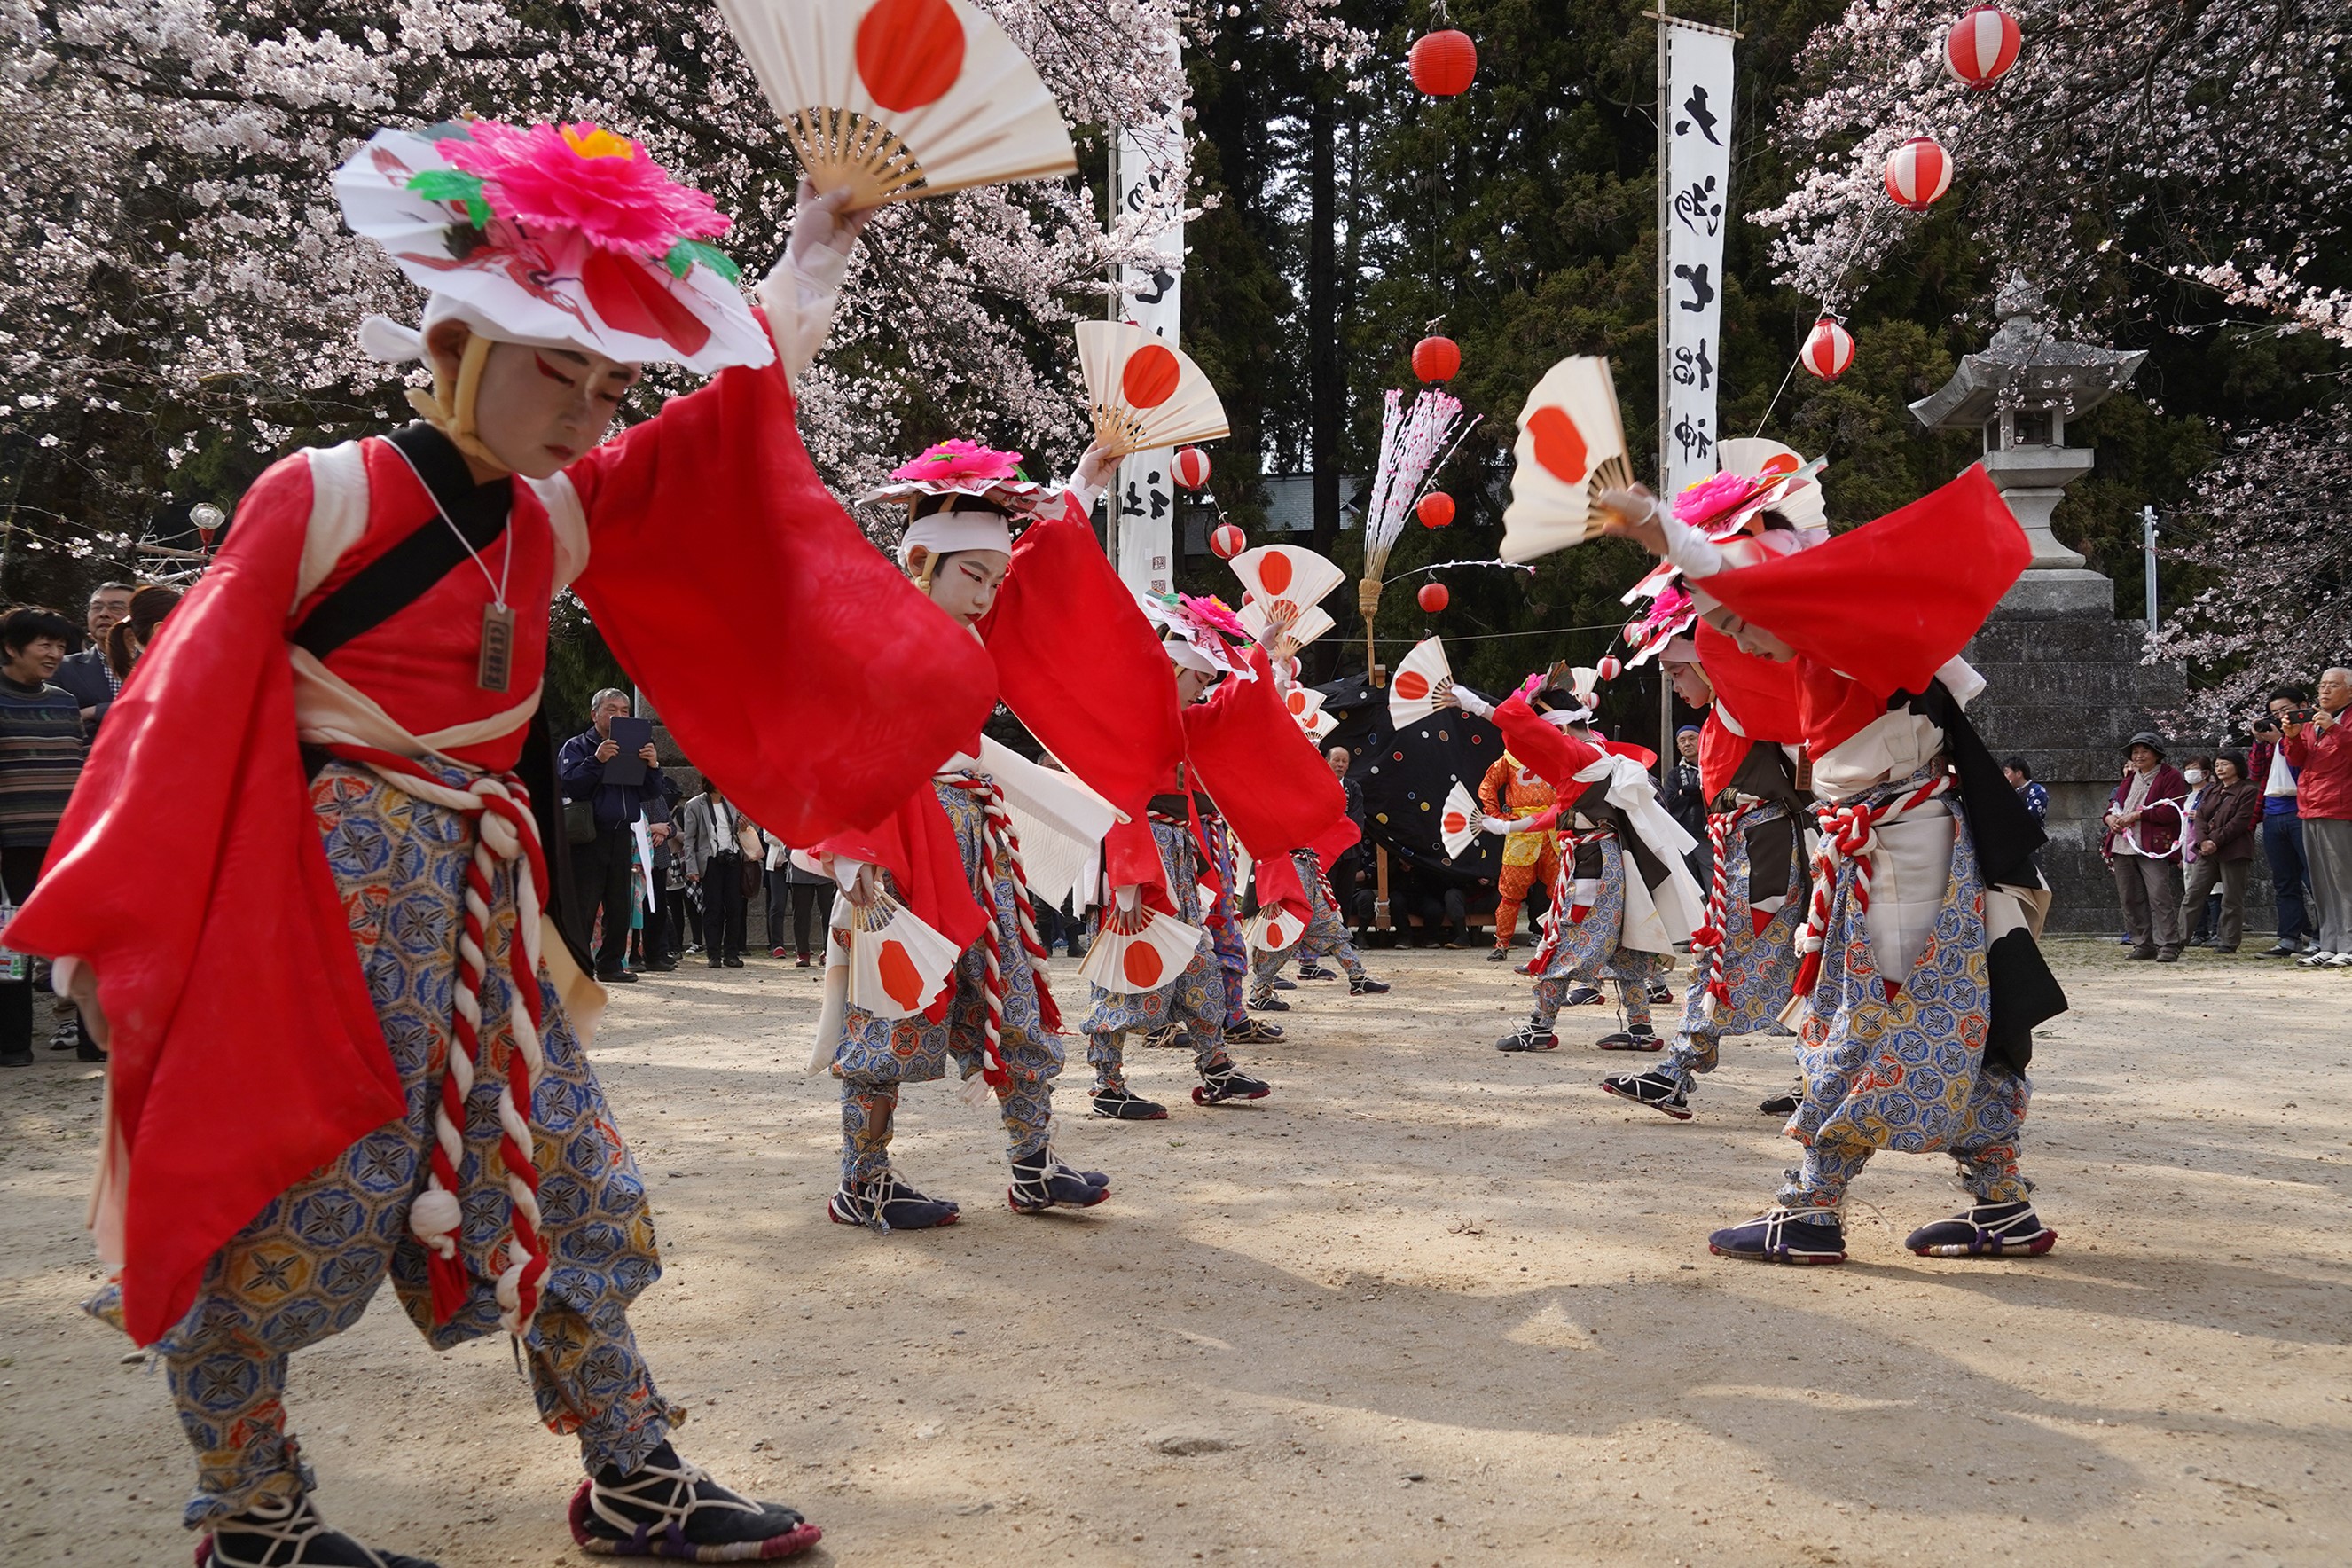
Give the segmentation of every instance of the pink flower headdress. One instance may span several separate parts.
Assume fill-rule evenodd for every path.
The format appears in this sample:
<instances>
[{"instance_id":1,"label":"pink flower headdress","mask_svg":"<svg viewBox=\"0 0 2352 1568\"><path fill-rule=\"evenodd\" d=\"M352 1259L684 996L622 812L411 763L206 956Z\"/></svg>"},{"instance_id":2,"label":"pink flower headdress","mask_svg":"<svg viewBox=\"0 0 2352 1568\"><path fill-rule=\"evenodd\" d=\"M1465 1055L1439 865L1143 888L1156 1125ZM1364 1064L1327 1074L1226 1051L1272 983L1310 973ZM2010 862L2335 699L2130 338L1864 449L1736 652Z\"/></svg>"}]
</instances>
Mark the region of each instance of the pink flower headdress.
<instances>
[{"instance_id":1,"label":"pink flower headdress","mask_svg":"<svg viewBox=\"0 0 2352 1568\"><path fill-rule=\"evenodd\" d=\"M927 497L966 496L994 504L1014 513L1032 513L1048 499L1045 488L1028 479L1021 468L1022 453L990 448L962 438L939 442L890 473L890 482L860 497L861 501L890 500L914 503Z\"/></svg>"},{"instance_id":2,"label":"pink flower headdress","mask_svg":"<svg viewBox=\"0 0 2352 1568\"><path fill-rule=\"evenodd\" d=\"M706 374L732 365L764 365L774 349L738 289L738 268L709 242L730 226L709 195L674 180L636 142L591 123L515 125L479 121L434 125L420 132L381 131L346 162L333 179L338 198L352 230L383 245L405 274L432 295L425 323L458 318L487 339L594 353L623 363L672 362ZM378 316L362 324L362 342L377 357L396 361L422 356L421 333Z\"/></svg>"}]
</instances>

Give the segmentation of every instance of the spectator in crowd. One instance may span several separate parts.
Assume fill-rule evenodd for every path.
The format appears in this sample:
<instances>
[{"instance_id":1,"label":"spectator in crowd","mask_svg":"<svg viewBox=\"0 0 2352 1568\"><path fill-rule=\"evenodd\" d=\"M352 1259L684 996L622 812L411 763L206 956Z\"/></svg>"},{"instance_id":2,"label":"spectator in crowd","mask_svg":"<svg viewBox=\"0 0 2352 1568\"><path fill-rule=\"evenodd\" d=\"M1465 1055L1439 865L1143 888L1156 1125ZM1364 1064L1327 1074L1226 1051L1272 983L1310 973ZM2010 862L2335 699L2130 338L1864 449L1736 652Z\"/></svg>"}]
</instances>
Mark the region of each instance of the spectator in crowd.
<instances>
[{"instance_id":1,"label":"spectator in crowd","mask_svg":"<svg viewBox=\"0 0 2352 1568\"><path fill-rule=\"evenodd\" d=\"M2213 777L2196 793L2189 839L2195 857L2187 879L2186 905L2199 909L2218 885L2221 902L2211 938L2214 952L2232 954L2239 950L2242 935L2246 888L2262 802L2258 789L2247 775L2247 761L2242 753L2225 751L2212 761Z\"/></svg>"},{"instance_id":2,"label":"spectator in crowd","mask_svg":"<svg viewBox=\"0 0 2352 1568\"><path fill-rule=\"evenodd\" d=\"M26 605L0 617L0 882L11 910L32 894L58 824L79 777L86 751L81 705L76 696L53 681L76 628L68 619L52 610ZM32 1063L33 980L28 959L12 952L0 971L0 1067L21 1067ZM79 1022L73 1037L80 1060L106 1059Z\"/></svg>"},{"instance_id":3,"label":"spectator in crowd","mask_svg":"<svg viewBox=\"0 0 2352 1568\"><path fill-rule=\"evenodd\" d=\"M2352 703L2352 668L2336 668L2323 672L2317 686L2315 707L2293 710L2284 717L2284 751L2299 776L2298 802L2317 931L2315 950L2298 962L2308 967L2352 968L2352 725L2344 715Z\"/></svg>"},{"instance_id":4,"label":"spectator in crowd","mask_svg":"<svg viewBox=\"0 0 2352 1568\"><path fill-rule=\"evenodd\" d=\"M2002 763L2004 774L2019 799L2038 824L2046 823L2049 796L2047 787L2033 779L2030 763L2021 756L2011 756Z\"/></svg>"},{"instance_id":5,"label":"spectator in crowd","mask_svg":"<svg viewBox=\"0 0 2352 1568\"><path fill-rule=\"evenodd\" d=\"M1359 837L1356 844L1338 857L1328 869L1337 908L1343 922L1355 922L1360 933L1365 919L1359 909L1357 891L1365 864L1367 816L1361 784L1349 776L1352 757L1348 748L1334 745L1326 753L1327 763L1342 788L1347 818L1357 826Z\"/></svg>"},{"instance_id":6,"label":"spectator in crowd","mask_svg":"<svg viewBox=\"0 0 2352 1568\"><path fill-rule=\"evenodd\" d=\"M679 952L672 935L670 874L676 863L677 830L676 809L680 791L666 775L656 769L647 781L656 787L642 807L653 864L645 879L646 895L639 922L640 969L666 973L676 969Z\"/></svg>"},{"instance_id":7,"label":"spectator in crowd","mask_svg":"<svg viewBox=\"0 0 2352 1568\"><path fill-rule=\"evenodd\" d=\"M787 955L782 910L790 910L790 947L797 967L808 967L824 946L835 885L830 877L793 864L788 847L770 835L769 931L772 955L780 958ZM1055 938L1045 933L1053 928L1041 924L1041 942L1051 950ZM1053 911L1038 904L1034 910L1042 919Z\"/></svg>"},{"instance_id":8,"label":"spectator in crowd","mask_svg":"<svg viewBox=\"0 0 2352 1568\"><path fill-rule=\"evenodd\" d=\"M2132 959L2177 963L2183 944L2179 846L2184 822L2180 803L2188 793L2181 773L2165 762L2160 738L2144 731L2126 742L2126 772L2110 799L2102 847L2110 865L2123 905Z\"/></svg>"},{"instance_id":9,"label":"spectator in crowd","mask_svg":"<svg viewBox=\"0 0 2352 1568\"><path fill-rule=\"evenodd\" d=\"M160 584L147 584L137 589L131 596L129 615L108 630L103 644L105 660L118 689L129 679L133 668L183 595L180 589Z\"/></svg>"},{"instance_id":10,"label":"spectator in crowd","mask_svg":"<svg viewBox=\"0 0 2352 1568\"><path fill-rule=\"evenodd\" d=\"M120 690L121 678L110 666L106 655L108 633L129 616L134 589L131 584L109 581L99 585L89 597L84 626L89 637L88 647L63 658L55 673L54 683L76 697L86 733L93 733L104 711Z\"/></svg>"},{"instance_id":11,"label":"spectator in crowd","mask_svg":"<svg viewBox=\"0 0 2352 1568\"><path fill-rule=\"evenodd\" d=\"M2255 720L2249 777L2263 794L2261 839L2272 879L2277 920L2277 941L2263 956L2287 957L2315 951L2315 925L2305 896L2309 879L2302 820L2298 810L2299 784L2297 772L2283 747L2282 716L2313 702L2309 689L2289 684L2272 692L2266 714Z\"/></svg>"},{"instance_id":12,"label":"spectator in crowd","mask_svg":"<svg viewBox=\"0 0 2352 1568\"><path fill-rule=\"evenodd\" d=\"M2185 759L2180 771L2189 791L2179 803L2184 830L2179 845L2184 884L2192 878L2198 858L2196 836L2192 830L2200 795L2213 776L2213 760L2209 754L2198 753ZM2189 946L2200 946L2209 942L2221 899L2218 887L2202 901L2187 898L2185 891L2180 922Z\"/></svg>"},{"instance_id":13,"label":"spectator in crowd","mask_svg":"<svg viewBox=\"0 0 2352 1568\"><path fill-rule=\"evenodd\" d=\"M1661 800L1668 813L1696 842L1685 858L1695 879L1702 889L1709 887L1713 872L1711 843L1707 821L1709 811L1698 763L1701 731L1697 725L1683 725L1675 733L1675 760Z\"/></svg>"},{"instance_id":14,"label":"spectator in crowd","mask_svg":"<svg viewBox=\"0 0 2352 1568\"><path fill-rule=\"evenodd\" d=\"M1391 914L1402 938L1416 948L1434 944L1443 949L1456 949L1468 943L1468 920L1465 889L1456 880L1405 861L1391 861L1394 877Z\"/></svg>"},{"instance_id":15,"label":"spectator in crowd","mask_svg":"<svg viewBox=\"0 0 2352 1568\"><path fill-rule=\"evenodd\" d=\"M742 967L746 936L748 877L764 862L759 830L741 816L725 798L716 782L704 775L702 793L686 801L682 813L683 842L688 879L701 892L706 961L709 967Z\"/></svg>"},{"instance_id":16,"label":"spectator in crowd","mask_svg":"<svg viewBox=\"0 0 2352 1568\"><path fill-rule=\"evenodd\" d=\"M602 941L595 945L594 961L598 979L607 983L634 983L635 977L625 965L634 907L629 883L635 853L633 827L646 803L656 791L657 755L650 741L640 748L639 756L646 771L642 784L606 784L604 766L618 755L619 746L609 734L614 719L627 716L632 703L627 693L608 688L596 693L591 706L592 728L566 741L559 751L557 771L568 806L588 802L593 813L593 837L572 847L575 893L573 941L582 951L588 951L602 915Z\"/></svg>"}]
</instances>

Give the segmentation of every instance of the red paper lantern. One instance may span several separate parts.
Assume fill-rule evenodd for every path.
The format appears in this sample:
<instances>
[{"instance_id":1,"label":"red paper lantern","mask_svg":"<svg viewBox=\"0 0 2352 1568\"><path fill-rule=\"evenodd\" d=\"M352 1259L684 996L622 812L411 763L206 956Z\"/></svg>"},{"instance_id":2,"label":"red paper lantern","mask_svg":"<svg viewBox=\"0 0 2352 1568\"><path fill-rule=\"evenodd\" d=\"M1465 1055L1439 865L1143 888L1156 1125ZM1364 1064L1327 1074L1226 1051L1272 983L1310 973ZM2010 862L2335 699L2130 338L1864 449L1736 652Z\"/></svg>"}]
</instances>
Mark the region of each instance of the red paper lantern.
<instances>
[{"instance_id":1,"label":"red paper lantern","mask_svg":"<svg viewBox=\"0 0 2352 1568\"><path fill-rule=\"evenodd\" d=\"M1450 380L1460 369L1461 356L1458 345L1450 338L1433 335L1419 341L1412 353L1412 363L1415 375L1425 382L1441 383Z\"/></svg>"},{"instance_id":2,"label":"red paper lantern","mask_svg":"<svg viewBox=\"0 0 2352 1568\"><path fill-rule=\"evenodd\" d=\"M1835 381L1850 366L1854 353L1854 340L1836 319L1825 315L1819 319L1808 336L1799 360L1809 372L1823 381Z\"/></svg>"},{"instance_id":3,"label":"red paper lantern","mask_svg":"<svg viewBox=\"0 0 2352 1568\"><path fill-rule=\"evenodd\" d=\"M1478 60L1475 43L1465 33L1448 28L1424 36L1412 44L1409 56L1409 71L1414 87L1426 95L1440 98L1457 96L1473 85Z\"/></svg>"},{"instance_id":4,"label":"red paper lantern","mask_svg":"<svg viewBox=\"0 0 2352 1568\"><path fill-rule=\"evenodd\" d=\"M1197 490L1206 485L1212 474L1212 464L1206 453L1195 447L1187 447L1176 452L1171 467L1171 473L1176 484L1188 490Z\"/></svg>"},{"instance_id":5,"label":"red paper lantern","mask_svg":"<svg viewBox=\"0 0 2352 1568\"><path fill-rule=\"evenodd\" d=\"M1448 526L1454 521L1456 510L1455 504L1450 495L1441 491L1432 491L1422 498L1416 507L1416 516L1423 526L1430 529L1440 529Z\"/></svg>"},{"instance_id":6,"label":"red paper lantern","mask_svg":"<svg viewBox=\"0 0 2352 1568\"><path fill-rule=\"evenodd\" d=\"M1442 584L1433 582L1421 587L1417 595L1417 602L1424 612L1433 615L1444 611L1450 601L1449 590Z\"/></svg>"},{"instance_id":7,"label":"red paper lantern","mask_svg":"<svg viewBox=\"0 0 2352 1568\"><path fill-rule=\"evenodd\" d=\"M1963 14L1948 31L1944 50L1947 73L1973 89L1988 89L2017 62L2021 46L2021 36L2017 22L1995 5L1978 5Z\"/></svg>"},{"instance_id":8,"label":"red paper lantern","mask_svg":"<svg viewBox=\"0 0 2352 1568\"><path fill-rule=\"evenodd\" d=\"M1220 559L1230 560L1241 553L1247 546L1246 535L1238 526L1228 523L1218 526L1211 534L1210 549Z\"/></svg>"},{"instance_id":9,"label":"red paper lantern","mask_svg":"<svg viewBox=\"0 0 2352 1568\"><path fill-rule=\"evenodd\" d=\"M1899 205L1915 211L1926 211L1948 189L1953 174L1953 164L1943 146L1931 136L1921 134L1906 141L1890 154L1885 166L1884 185L1890 197Z\"/></svg>"},{"instance_id":10,"label":"red paper lantern","mask_svg":"<svg viewBox=\"0 0 2352 1568\"><path fill-rule=\"evenodd\" d=\"M1605 656L1597 663L1596 671L1599 679L1603 681L1611 681L1618 678L1623 668L1622 663L1615 656Z\"/></svg>"}]
</instances>

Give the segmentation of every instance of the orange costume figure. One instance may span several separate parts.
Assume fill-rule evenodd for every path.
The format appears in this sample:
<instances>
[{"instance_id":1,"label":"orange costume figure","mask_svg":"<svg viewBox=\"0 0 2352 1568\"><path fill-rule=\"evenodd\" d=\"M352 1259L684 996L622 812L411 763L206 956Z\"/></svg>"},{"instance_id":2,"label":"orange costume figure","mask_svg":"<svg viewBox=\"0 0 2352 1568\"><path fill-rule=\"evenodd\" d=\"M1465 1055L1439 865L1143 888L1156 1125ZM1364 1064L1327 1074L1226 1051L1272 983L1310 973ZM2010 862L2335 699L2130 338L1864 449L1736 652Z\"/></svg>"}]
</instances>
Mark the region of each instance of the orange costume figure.
<instances>
[{"instance_id":1,"label":"orange costume figure","mask_svg":"<svg viewBox=\"0 0 2352 1568\"><path fill-rule=\"evenodd\" d=\"M1505 840L1503 865L1497 882L1498 899L1494 925L1496 952L1507 953L1518 921L1520 909L1528 892L1538 879L1549 887L1559 869L1559 834L1554 830L1512 833ZM1482 809L1487 816L1522 819L1538 815L1552 808L1557 798L1553 786L1507 752L1486 770L1477 793Z\"/></svg>"}]
</instances>

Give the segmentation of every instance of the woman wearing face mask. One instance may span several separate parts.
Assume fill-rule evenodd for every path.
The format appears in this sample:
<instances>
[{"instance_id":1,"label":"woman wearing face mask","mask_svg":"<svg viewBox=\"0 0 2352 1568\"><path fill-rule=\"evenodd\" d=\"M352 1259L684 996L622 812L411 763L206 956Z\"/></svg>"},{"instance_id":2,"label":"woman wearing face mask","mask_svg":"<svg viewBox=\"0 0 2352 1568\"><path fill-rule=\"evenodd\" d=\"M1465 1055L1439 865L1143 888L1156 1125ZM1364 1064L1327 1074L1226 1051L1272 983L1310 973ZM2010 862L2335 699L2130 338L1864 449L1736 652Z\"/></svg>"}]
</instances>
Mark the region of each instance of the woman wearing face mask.
<instances>
[{"instance_id":1,"label":"woman wearing face mask","mask_svg":"<svg viewBox=\"0 0 2352 1568\"><path fill-rule=\"evenodd\" d=\"M2243 753L2224 752L2211 761L2212 775L2200 784L2194 776L2196 763L2183 774L2198 786L2189 812L2191 826L2186 840L2196 855L2189 873L2186 896L2188 908L2201 908L2218 886L2221 904L2211 935L2213 952L2236 953L2242 942L2247 880L2254 850L2254 837L2262 805L2259 788L2247 775Z\"/></svg>"},{"instance_id":2,"label":"woman wearing face mask","mask_svg":"<svg viewBox=\"0 0 2352 1568\"><path fill-rule=\"evenodd\" d=\"M1097 544L1087 512L1113 460L1091 448L1065 491L1049 491L1020 476L1019 456L955 440L929 448L868 500L904 501L910 512L898 554L908 575L939 610L988 647L1006 703L1068 769L1067 774L1032 764L975 731L940 763L935 776L877 828L828 837L809 860L828 868L842 890L828 950L827 1002L813 1066L842 1082L842 1180L827 1208L832 1219L884 1233L956 1224L961 1207L900 1180L889 1154L900 1086L940 1079L952 1058L973 1103L994 1098L1007 1137L1010 1207L1024 1214L1099 1204L1109 1194L1108 1175L1071 1169L1053 1152L1052 1088L1063 1066L1060 1012L1047 983L1013 814L1080 841L1100 838L1118 814L1142 817L1157 758L1171 764L1182 743L1173 706L1137 697L1164 668L1156 637ZM850 997L856 928L878 943L887 921L909 916L947 941L956 954L943 972L902 976L894 1010ZM1073 789L1072 773L1099 794Z\"/></svg>"}]
</instances>

